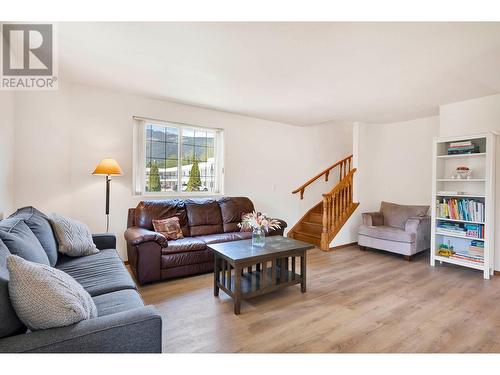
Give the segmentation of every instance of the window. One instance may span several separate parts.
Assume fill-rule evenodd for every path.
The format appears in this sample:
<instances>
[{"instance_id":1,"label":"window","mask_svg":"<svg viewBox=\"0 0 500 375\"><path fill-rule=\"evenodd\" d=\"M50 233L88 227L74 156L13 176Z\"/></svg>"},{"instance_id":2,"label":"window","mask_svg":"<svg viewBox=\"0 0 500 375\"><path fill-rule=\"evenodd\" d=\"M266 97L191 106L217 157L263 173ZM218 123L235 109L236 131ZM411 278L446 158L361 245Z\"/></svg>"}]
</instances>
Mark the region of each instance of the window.
<instances>
[{"instance_id":1,"label":"window","mask_svg":"<svg viewBox=\"0 0 500 375\"><path fill-rule=\"evenodd\" d=\"M209 195L222 193L223 179L222 155L223 149L223 133L221 129L204 128L168 122L152 121L145 119L136 119L136 126L134 132L134 189L136 194L167 195L201 195L205 194Z\"/></svg>"}]
</instances>

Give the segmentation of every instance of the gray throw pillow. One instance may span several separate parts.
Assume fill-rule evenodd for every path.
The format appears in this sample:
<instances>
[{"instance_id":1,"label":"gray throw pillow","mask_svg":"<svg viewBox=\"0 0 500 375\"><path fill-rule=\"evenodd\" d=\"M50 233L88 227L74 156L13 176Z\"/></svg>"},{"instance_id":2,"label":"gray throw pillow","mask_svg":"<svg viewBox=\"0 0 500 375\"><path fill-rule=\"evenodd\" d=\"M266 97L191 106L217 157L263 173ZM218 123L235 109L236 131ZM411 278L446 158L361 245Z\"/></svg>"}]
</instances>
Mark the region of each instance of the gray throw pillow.
<instances>
[{"instance_id":1,"label":"gray throw pillow","mask_svg":"<svg viewBox=\"0 0 500 375\"><path fill-rule=\"evenodd\" d=\"M36 236L22 219L18 218L9 218L0 221L0 238L7 247L11 254L19 256L29 261L45 264L49 266L49 260L45 251Z\"/></svg>"},{"instance_id":2,"label":"gray throw pillow","mask_svg":"<svg viewBox=\"0 0 500 375\"><path fill-rule=\"evenodd\" d=\"M11 218L17 218L23 220L37 238L45 251L49 260L51 266L55 266L58 258L58 253L57 251L58 247L56 239L47 216L42 212L31 206L27 206L19 209L13 214L8 217Z\"/></svg>"},{"instance_id":3,"label":"gray throw pillow","mask_svg":"<svg viewBox=\"0 0 500 375\"><path fill-rule=\"evenodd\" d=\"M6 263L7 261L7 257L11 255L9 251L0 239L0 338L26 332L26 328L19 319L11 303L11 302L8 290L9 274Z\"/></svg>"},{"instance_id":4,"label":"gray throw pillow","mask_svg":"<svg viewBox=\"0 0 500 375\"><path fill-rule=\"evenodd\" d=\"M59 245L59 252L60 252L69 256L76 257L90 255L98 253L99 251L93 242L92 235L87 225L75 220L56 214L52 214L48 217L51 223Z\"/></svg>"},{"instance_id":5,"label":"gray throw pillow","mask_svg":"<svg viewBox=\"0 0 500 375\"><path fill-rule=\"evenodd\" d=\"M6 258L10 278L9 285L9 292L12 304L20 320L32 331L67 326L85 320L97 317L97 308L88 292L70 276L62 271L49 266L27 261L17 256L11 255Z\"/></svg>"}]
</instances>

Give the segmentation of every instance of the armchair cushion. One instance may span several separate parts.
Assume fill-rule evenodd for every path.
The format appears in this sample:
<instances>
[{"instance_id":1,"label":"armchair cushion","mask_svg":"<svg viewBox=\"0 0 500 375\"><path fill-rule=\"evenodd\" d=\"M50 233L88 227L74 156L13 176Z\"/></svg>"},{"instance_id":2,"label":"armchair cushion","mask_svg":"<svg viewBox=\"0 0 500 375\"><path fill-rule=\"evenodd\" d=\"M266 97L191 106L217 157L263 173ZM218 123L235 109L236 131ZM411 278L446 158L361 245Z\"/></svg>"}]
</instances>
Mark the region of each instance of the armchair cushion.
<instances>
[{"instance_id":1,"label":"armchair cushion","mask_svg":"<svg viewBox=\"0 0 500 375\"><path fill-rule=\"evenodd\" d=\"M399 228L404 230L407 219L411 217L422 216L426 215L429 209L429 206L405 205L401 205L382 201L380 211L383 215L384 225L392 227Z\"/></svg>"},{"instance_id":2,"label":"armchair cushion","mask_svg":"<svg viewBox=\"0 0 500 375\"><path fill-rule=\"evenodd\" d=\"M416 237L415 233L407 232L401 229L387 226L369 226L364 224L359 227L358 234L374 238L397 242L411 243L414 242Z\"/></svg>"},{"instance_id":3,"label":"armchair cushion","mask_svg":"<svg viewBox=\"0 0 500 375\"><path fill-rule=\"evenodd\" d=\"M362 217L363 223L364 224L368 226L379 226L384 225L384 219L382 213L378 212L369 212L367 213L362 213Z\"/></svg>"}]
</instances>

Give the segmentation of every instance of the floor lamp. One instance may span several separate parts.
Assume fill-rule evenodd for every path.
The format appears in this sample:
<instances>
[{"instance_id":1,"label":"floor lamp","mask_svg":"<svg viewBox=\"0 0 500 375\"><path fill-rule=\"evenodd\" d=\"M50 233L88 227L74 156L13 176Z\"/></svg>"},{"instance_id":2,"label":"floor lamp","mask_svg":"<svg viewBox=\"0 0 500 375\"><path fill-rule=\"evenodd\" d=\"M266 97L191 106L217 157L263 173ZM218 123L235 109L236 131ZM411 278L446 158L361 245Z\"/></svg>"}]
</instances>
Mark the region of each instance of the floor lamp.
<instances>
[{"instance_id":1,"label":"floor lamp","mask_svg":"<svg viewBox=\"0 0 500 375\"><path fill-rule=\"evenodd\" d=\"M95 175L104 175L106 178L106 204L105 208L106 220L106 234L109 230L109 206L110 188L111 176L119 176L123 174L122 170L116 160L108 158L101 160L97 166L92 174Z\"/></svg>"}]
</instances>

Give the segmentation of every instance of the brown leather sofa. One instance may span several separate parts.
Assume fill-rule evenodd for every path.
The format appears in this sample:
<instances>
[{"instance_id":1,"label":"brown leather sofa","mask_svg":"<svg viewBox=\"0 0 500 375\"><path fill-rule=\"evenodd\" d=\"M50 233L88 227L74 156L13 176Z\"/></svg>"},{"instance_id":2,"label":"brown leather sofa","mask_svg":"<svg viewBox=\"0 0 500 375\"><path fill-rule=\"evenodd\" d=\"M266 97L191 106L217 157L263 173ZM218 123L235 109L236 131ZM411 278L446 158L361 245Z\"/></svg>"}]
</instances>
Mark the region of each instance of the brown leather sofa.
<instances>
[{"instance_id":1,"label":"brown leather sofa","mask_svg":"<svg viewBox=\"0 0 500 375\"><path fill-rule=\"evenodd\" d=\"M213 271L213 252L206 246L210 244L251 238L251 232L240 232L238 225L241 221L242 214L254 211L254 206L250 199L243 197L225 197L218 199L193 199L153 200L141 201L136 208L129 208L127 229L124 233L127 244L128 259L132 270L140 284ZM177 240L168 240L161 234L153 231L152 220L169 218L174 216L179 217L181 229L185 238ZM281 229L271 231L266 235L282 235L287 224L281 220Z\"/></svg>"}]
</instances>

